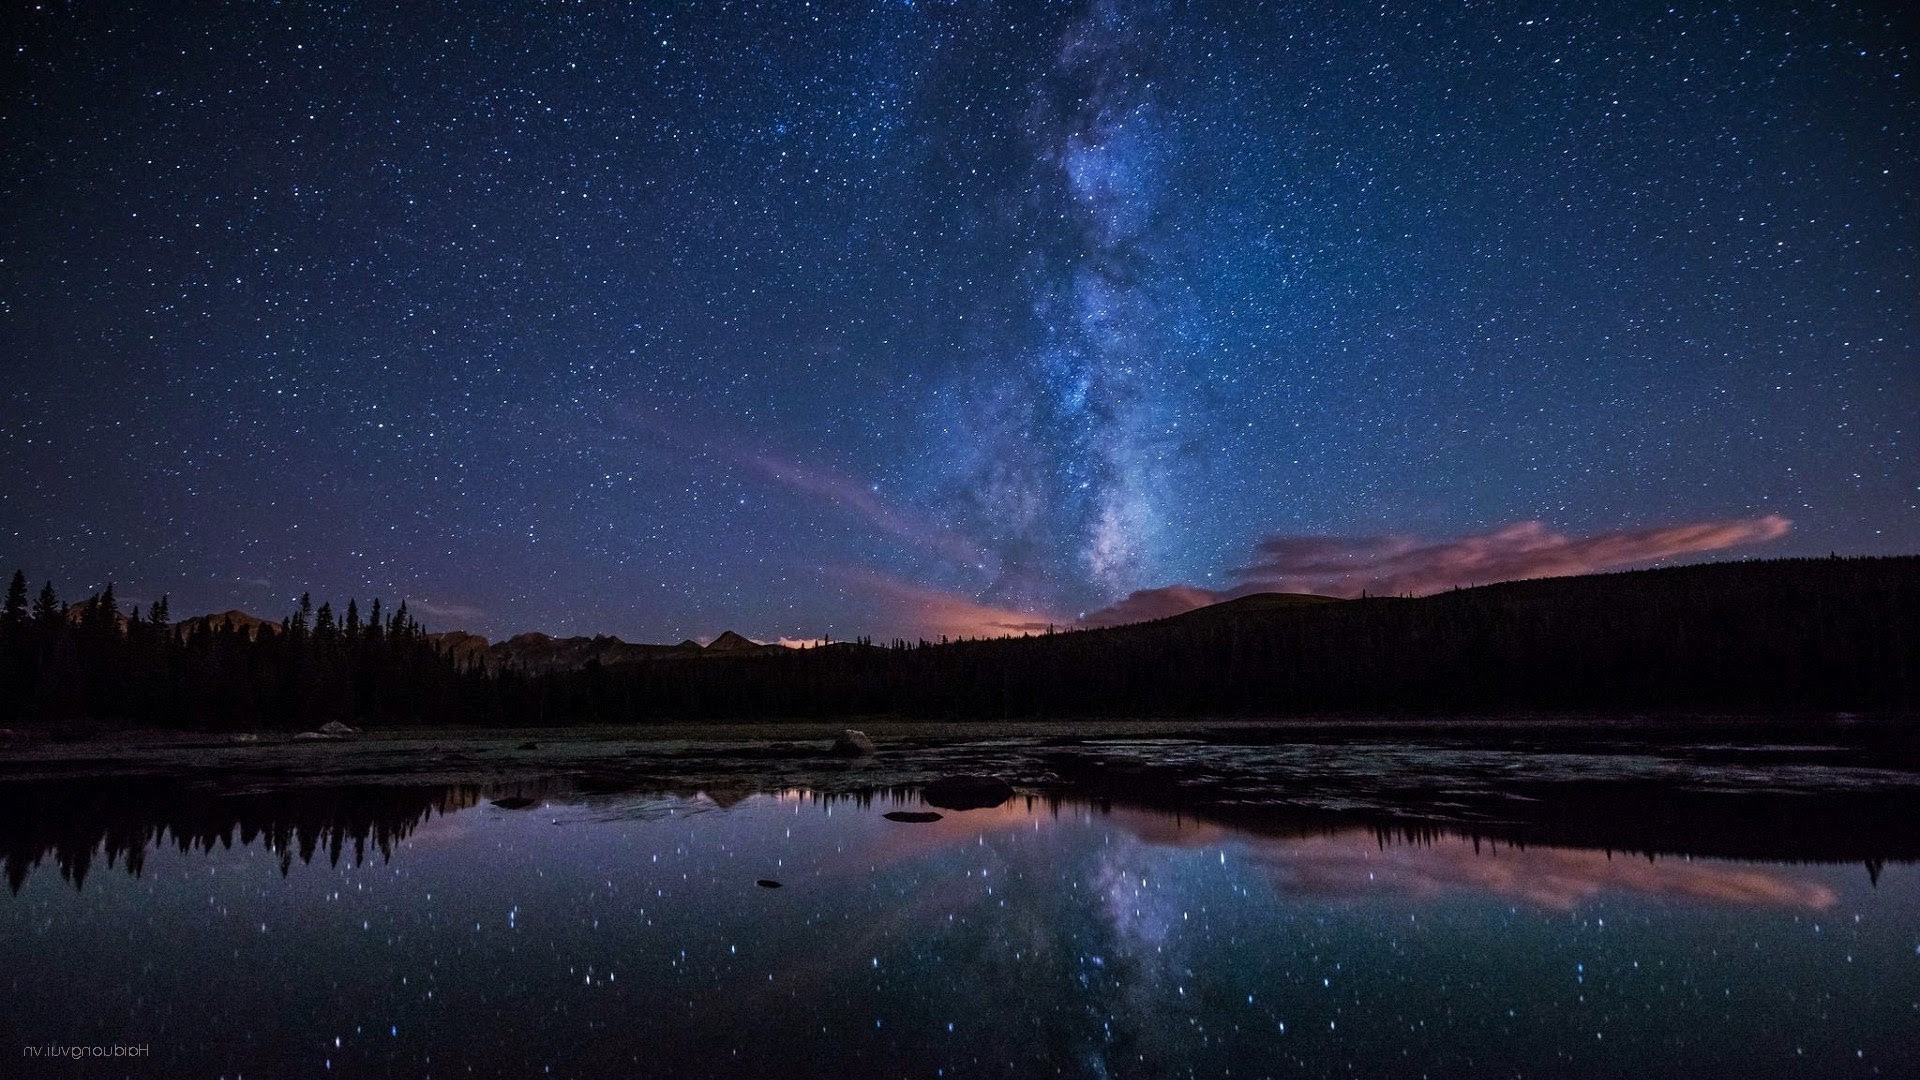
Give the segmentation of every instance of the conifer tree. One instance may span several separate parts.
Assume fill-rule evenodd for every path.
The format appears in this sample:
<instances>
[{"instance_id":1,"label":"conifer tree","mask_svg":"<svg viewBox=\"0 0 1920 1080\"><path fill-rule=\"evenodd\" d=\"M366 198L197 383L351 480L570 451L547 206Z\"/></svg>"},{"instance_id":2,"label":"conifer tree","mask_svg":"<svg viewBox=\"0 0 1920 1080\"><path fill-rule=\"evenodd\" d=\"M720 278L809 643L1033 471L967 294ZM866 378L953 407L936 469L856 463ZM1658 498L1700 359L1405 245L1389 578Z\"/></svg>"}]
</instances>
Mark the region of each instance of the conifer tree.
<instances>
[{"instance_id":1,"label":"conifer tree","mask_svg":"<svg viewBox=\"0 0 1920 1080\"><path fill-rule=\"evenodd\" d=\"M17 570L13 576L6 595L4 609L0 611L0 632L4 632L10 639L23 632L28 622L28 595L26 578L23 571Z\"/></svg>"},{"instance_id":2,"label":"conifer tree","mask_svg":"<svg viewBox=\"0 0 1920 1080\"><path fill-rule=\"evenodd\" d=\"M60 623L64 614L64 607L58 598L51 581L47 581L44 585L34 603L32 611L34 622L41 628L43 633L49 632Z\"/></svg>"}]
</instances>

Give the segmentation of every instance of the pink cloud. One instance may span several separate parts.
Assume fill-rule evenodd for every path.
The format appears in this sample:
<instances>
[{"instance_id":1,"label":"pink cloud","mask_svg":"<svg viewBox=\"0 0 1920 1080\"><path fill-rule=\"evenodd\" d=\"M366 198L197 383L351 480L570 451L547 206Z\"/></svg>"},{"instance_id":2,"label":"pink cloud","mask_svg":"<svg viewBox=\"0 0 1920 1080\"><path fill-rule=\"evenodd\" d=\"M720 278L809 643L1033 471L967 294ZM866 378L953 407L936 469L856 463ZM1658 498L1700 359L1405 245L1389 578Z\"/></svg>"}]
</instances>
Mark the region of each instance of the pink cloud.
<instances>
[{"instance_id":1,"label":"pink cloud","mask_svg":"<svg viewBox=\"0 0 1920 1080\"><path fill-rule=\"evenodd\" d=\"M1175 584L1170 586L1134 591L1118 602L1083 616L1076 624L1087 628L1120 625L1166 618L1231 598L1231 594L1196 586Z\"/></svg>"},{"instance_id":2,"label":"pink cloud","mask_svg":"<svg viewBox=\"0 0 1920 1080\"><path fill-rule=\"evenodd\" d=\"M735 459L767 478L800 493L814 496L863 518L882 532L965 565L978 566L986 561L987 555L983 550L958 534L898 510L881 500L871 488L852 479L763 452L737 454Z\"/></svg>"},{"instance_id":3,"label":"pink cloud","mask_svg":"<svg viewBox=\"0 0 1920 1080\"><path fill-rule=\"evenodd\" d=\"M1777 514L1753 519L1703 522L1636 530L1617 530L1574 538L1536 521L1516 523L1486 532L1433 542L1399 534L1347 537L1321 536L1270 536L1258 542L1254 564L1233 571L1237 583L1223 591L1181 584L1139 591L1112 605L1082 617L1079 626L1105 626L1161 618L1240 596L1264 592L1309 593L1347 598L1363 595L1423 595L1452 588L1515 580L1595 573L1770 541L1785 535L1792 523Z\"/></svg>"},{"instance_id":4,"label":"pink cloud","mask_svg":"<svg viewBox=\"0 0 1920 1080\"><path fill-rule=\"evenodd\" d=\"M1577 538L1553 531L1539 521L1521 522L1490 531L1432 543L1399 534L1350 538L1316 537L1268 537L1257 546L1258 562L1235 572L1241 582L1234 591L1308 592L1347 597L1370 593L1422 595L1454 587L1525 579L1586 574L1774 540L1788 532L1791 522L1775 514L1755 519L1697 523L1638 530L1619 530Z\"/></svg>"},{"instance_id":5,"label":"pink cloud","mask_svg":"<svg viewBox=\"0 0 1920 1080\"><path fill-rule=\"evenodd\" d=\"M892 608L895 618L924 635L975 638L1003 637L1045 632L1051 627L1068 625L1071 621L1034 612L980 603L962 594L910 584L888 576L867 572L850 572L842 575L878 596Z\"/></svg>"},{"instance_id":6,"label":"pink cloud","mask_svg":"<svg viewBox=\"0 0 1920 1080\"><path fill-rule=\"evenodd\" d=\"M861 518L881 532L901 540L917 549L933 553L960 564L979 568L990 560L986 549L948 527L918 517L885 502L871 486L831 470L786 458L763 450L735 447L655 416L632 415L633 421L655 436L682 449L698 451L731 462L798 493L809 496Z\"/></svg>"},{"instance_id":7,"label":"pink cloud","mask_svg":"<svg viewBox=\"0 0 1920 1080\"><path fill-rule=\"evenodd\" d=\"M410 598L405 601L410 609L428 616L446 619L474 621L486 619L487 613L483 610L474 606L450 602L443 603L419 598Z\"/></svg>"}]
</instances>

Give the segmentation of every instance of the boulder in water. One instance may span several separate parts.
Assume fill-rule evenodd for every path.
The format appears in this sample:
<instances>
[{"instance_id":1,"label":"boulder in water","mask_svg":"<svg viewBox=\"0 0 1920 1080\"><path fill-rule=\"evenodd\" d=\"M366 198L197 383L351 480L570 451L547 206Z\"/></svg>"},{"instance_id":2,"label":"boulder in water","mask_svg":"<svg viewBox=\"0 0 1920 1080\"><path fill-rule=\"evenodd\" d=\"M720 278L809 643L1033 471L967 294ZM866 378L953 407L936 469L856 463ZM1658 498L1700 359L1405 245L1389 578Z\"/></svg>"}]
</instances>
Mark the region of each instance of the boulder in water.
<instances>
[{"instance_id":1,"label":"boulder in water","mask_svg":"<svg viewBox=\"0 0 1920 1080\"><path fill-rule=\"evenodd\" d=\"M883 817L892 821L906 823L930 823L942 820L943 814L935 812L892 811L884 814Z\"/></svg>"},{"instance_id":2,"label":"boulder in water","mask_svg":"<svg viewBox=\"0 0 1920 1080\"><path fill-rule=\"evenodd\" d=\"M770 889L777 889L783 887L782 883L776 880L768 879L760 879L755 883L760 887Z\"/></svg>"},{"instance_id":3,"label":"boulder in water","mask_svg":"<svg viewBox=\"0 0 1920 1080\"><path fill-rule=\"evenodd\" d=\"M847 728L834 742L832 751L836 756L852 758L873 756L876 750L872 740L863 732Z\"/></svg>"},{"instance_id":4,"label":"boulder in water","mask_svg":"<svg viewBox=\"0 0 1920 1080\"><path fill-rule=\"evenodd\" d=\"M492 805L501 809L510 811L529 808L535 805L536 800L522 796L510 796L492 800Z\"/></svg>"},{"instance_id":5,"label":"boulder in water","mask_svg":"<svg viewBox=\"0 0 1920 1080\"><path fill-rule=\"evenodd\" d=\"M336 720L328 722L320 727L318 731L323 734L340 737L359 734L359 730Z\"/></svg>"}]
</instances>

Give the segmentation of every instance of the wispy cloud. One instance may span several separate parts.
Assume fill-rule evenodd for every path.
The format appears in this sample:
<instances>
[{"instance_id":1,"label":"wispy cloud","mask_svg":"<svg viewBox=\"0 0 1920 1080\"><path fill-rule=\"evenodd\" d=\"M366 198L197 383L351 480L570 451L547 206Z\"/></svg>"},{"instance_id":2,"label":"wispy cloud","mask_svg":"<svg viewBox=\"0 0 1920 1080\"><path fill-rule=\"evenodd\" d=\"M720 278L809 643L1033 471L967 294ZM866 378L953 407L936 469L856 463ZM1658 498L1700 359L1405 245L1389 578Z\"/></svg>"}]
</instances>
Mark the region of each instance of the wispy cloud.
<instances>
[{"instance_id":1,"label":"wispy cloud","mask_svg":"<svg viewBox=\"0 0 1920 1080\"><path fill-rule=\"evenodd\" d=\"M1188 585L1177 584L1156 588L1137 590L1113 604L1082 616L1076 623L1084 628L1120 625L1169 617L1212 604L1231 597L1232 593Z\"/></svg>"},{"instance_id":2,"label":"wispy cloud","mask_svg":"<svg viewBox=\"0 0 1920 1080\"><path fill-rule=\"evenodd\" d=\"M872 485L820 466L808 464L759 449L738 447L698 434L678 424L657 417L636 415L632 420L656 437L682 449L695 450L741 467L797 493L817 499L866 521L880 532L903 541L916 550L936 554L961 565L978 568L990 561L988 551L951 527L928 520L884 501Z\"/></svg>"},{"instance_id":3,"label":"wispy cloud","mask_svg":"<svg viewBox=\"0 0 1920 1080\"><path fill-rule=\"evenodd\" d=\"M869 486L842 475L763 452L734 454L735 459L765 477L800 493L813 496L861 517L882 532L963 565L979 567L988 559L986 551L952 530L891 507Z\"/></svg>"},{"instance_id":4,"label":"wispy cloud","mask_svg":"<svg viewBox=\"0 0 1920 1080\"><path fill-rule=\"evenodd\" d=\"M1271 536L1259 542L1257 562L1236 572L1242 590L1251 585L1262 591L1314 592L1333 596L1356 596L1362 592L1421 595L1449 588L1512 580L1584 574L1769 541L1783 536L1791 526L1786 518L1772 514L1758 519L1694 523L1639 530L1617 530L1578 538L1554 531L1538 521L1516 523L1493 531L1430 543L1399 534L1348 538Z\"/></svg>"},{"instance_id":5,"label":"wispy cloud","mask_svg":"<svg viewBox=\"0 0 1920 1080\"><path fill-rule=\"evenodd\" d=\"M472 606L456 603L445 603L417 598L407 598L406 603L409 610L436 618L475 621L487 619L487 613L482 609Z\"/></svg>"},{"instance_id":6,"label":"wispy cloud","mask_svg":"<svg viewBox=\"0 0 1920 1080\"><path fill-rule=\"evenodd\" d=\"M1137 591L1119 602L1082 617L1080 626L1105 626L1165 617L1228 599L1260 592L1298 592L1350 598L1363 594L1423 595L1451 588L1504 581L1595 573L1771 541L1788 533L1792 523L1777 514L1753 519L1700 522L1636 530L1615 530L1574 538L1533 520L1448 540L1428 541L1402 534L1359 536L1269 536L1257 543L1255 562L1232 572L1236 583L1224 590L1180 585Z\"/></svg>"}]
</instances>

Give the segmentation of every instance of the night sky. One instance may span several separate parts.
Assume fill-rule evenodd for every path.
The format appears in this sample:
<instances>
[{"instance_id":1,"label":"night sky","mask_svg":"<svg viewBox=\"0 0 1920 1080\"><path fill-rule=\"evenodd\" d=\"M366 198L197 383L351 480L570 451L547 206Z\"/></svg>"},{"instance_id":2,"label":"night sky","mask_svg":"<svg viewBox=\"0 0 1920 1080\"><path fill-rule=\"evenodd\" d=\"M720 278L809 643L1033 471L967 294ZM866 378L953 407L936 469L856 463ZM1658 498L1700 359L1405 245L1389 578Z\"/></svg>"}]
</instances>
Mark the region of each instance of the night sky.
<instances>
[{"instance_id":1,"label":"night sky","mask_svg":"<svg viewBox=\"0 0 1920 1080\"><path fill-rule=\"evenodd\" d=\"M1256 588L1419 591L1506 576L1752 555L1900 553L1920 549L1913 23L1894 6L1636 4L803 4L744 5L16 5L5 24L0 119L0 559L76 597L114 580L123 600L172 593L174 616L237 606L277 617L300 595L407 598L431 629L616 633L633 640L996 631L1090 617L1123 599L1148 614Z\"/></svg>"}]
</instances>

